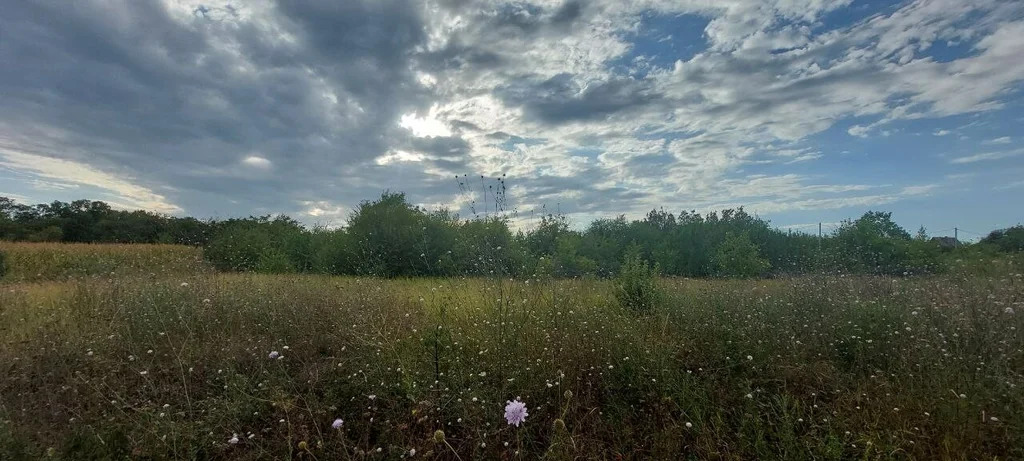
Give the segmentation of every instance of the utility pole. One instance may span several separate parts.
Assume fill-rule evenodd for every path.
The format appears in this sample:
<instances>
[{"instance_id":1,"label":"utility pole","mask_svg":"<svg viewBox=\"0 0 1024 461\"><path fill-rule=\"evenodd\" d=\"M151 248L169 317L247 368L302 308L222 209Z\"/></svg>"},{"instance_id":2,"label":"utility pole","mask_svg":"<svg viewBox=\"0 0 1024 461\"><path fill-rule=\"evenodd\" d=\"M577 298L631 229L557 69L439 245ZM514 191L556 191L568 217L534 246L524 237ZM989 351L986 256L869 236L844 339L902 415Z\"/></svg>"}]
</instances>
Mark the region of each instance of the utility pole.
<instances>
[{"instance_id":1,"label":"utility pole","mask_svg":"<svg viewBox=\"0 0 1024 461\"><path fill-rule=\"evenodd\" d=\"M818 224L818 242L817 260L818 270L823 273L822 254L821 250L822 238L822 225L820 221Z\"/></svg>"},{"instance_id":2,"label":"utility pole","mask_svg":"<svg viewBox=\"0 0 1024 461\"><path fill-rule=\"evenodd\" d=\"M954 227L954 233L955 247L959 247L958 231L958 227Z\"/></svg>"}]
</instances>

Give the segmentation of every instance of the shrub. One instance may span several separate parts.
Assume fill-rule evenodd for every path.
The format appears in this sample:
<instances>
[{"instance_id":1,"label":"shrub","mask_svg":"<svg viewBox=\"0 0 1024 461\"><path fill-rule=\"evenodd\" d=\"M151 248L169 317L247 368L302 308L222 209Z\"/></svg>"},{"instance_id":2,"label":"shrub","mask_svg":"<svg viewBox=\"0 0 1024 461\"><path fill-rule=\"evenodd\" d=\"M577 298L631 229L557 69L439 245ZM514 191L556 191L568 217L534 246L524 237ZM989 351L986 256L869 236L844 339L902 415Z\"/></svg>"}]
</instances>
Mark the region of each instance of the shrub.
<instances>
[{"instance_id":1,"label":"shrub","mask_svg":"<svg viewBox=\"0 0 1024 461\"><path fill-rule=\"evenodd\" d=\"M731 277L755 277L765 274L771 267L769 262L761 256L758 246L751 241L747 233L740 234L729 234L726 238L717 248L714 259L717 272L720 276Z\"/></svg>"},{"instance_id":2,"label":"shrub","mask_svg":"<svg viewBox=\"0 0 1024 461\"><path fill-rule=\"evenodd\" d=\"M648 262L642 258L638 247L634 246L627 251L615 285L615 295L621 306L633 312L644 313L654 309L661 297L660 291L657 285L657 278L660 271L658 266L650 266Z\"/></svg>"},{"instance_id":3,"label":"shrub","mask_svg":"<svg viewBox=\"0 0 1024 461\"><path fill-rule=\"evenodd\" d=\"M1008 228L992 231L989 235L982 239L980 242L993 245L1003 252L1015 252L1024 251L1024 226L1019 225Z\"/></svg>"},{"instance_id":4,"label":"shrub","mask_svg":"<svg viewBox=\"0 0 1024 461\"><path fill-rule=\"evenodd\" d=\"M272 218L265 216L245 219L230 220L212 237L204 248L204 255L218 270L229 271L270 273L304 271L311 267L312 235L304 230L298 222L283 216Z\"/></svg>"}]
</instances>

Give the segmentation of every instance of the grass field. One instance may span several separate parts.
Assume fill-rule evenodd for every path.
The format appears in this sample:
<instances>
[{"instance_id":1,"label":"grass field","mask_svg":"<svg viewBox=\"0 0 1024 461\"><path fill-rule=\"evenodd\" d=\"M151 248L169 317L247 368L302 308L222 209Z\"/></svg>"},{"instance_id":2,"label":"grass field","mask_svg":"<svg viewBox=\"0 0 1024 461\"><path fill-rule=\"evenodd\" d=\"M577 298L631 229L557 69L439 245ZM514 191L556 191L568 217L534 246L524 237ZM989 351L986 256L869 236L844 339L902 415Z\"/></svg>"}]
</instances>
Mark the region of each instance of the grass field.
<instances>
[{"instance_id":1,"label":"grass field","mask_svg":"<svg viewBox=\"0 0 1024 461\"><path fill-rule=\"evenodd\" d=\"M201 249L182 245L89 244L0 242L0 251L4 256L7 270L3 277L6 281L47 281L86 277L120 277L185 275L207 271L207 265L203 259Z\"/></svg>"},{"instance_id":2,"label":"grass field","mask_svg":"<svg viewBox=\"0 0 1024 461\"><path fill-rule=\"evenodd\" d=\"M439 458L448 459L1024 459L1024 279L1016 273L982 277L946 276L919 278L816 277L741 281L662 279L663 303L650 315L638 315L619 308L608 280L421 279L389 280L292 275L266 276L186 271L188 257L172 251L175 263L101 277L27 277L45 264L20 269L23 259L8 256L9 274L0 291L0 459L264 459L268 458L343 459ZM509 426L502 415L506 402L520 398L530 413L521 427Z\"/></svg>"}]
</instances>

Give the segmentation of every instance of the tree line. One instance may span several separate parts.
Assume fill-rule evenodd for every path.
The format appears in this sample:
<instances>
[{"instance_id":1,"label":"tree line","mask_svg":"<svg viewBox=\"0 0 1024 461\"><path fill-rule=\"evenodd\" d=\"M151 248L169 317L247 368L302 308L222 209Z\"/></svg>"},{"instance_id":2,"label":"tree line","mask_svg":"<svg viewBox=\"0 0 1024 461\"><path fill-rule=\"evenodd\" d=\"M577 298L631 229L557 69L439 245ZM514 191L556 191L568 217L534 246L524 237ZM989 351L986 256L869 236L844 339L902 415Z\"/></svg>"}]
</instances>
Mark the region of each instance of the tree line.
<instances>
[{"instance_id":1,"label":"tree line","mask_svg":"<svg viewBox=\"0 0 1024 461\"><path fill-rule=\"evenodd\" d=\"M285 215L219 220L207 220L114 209L104 202L81 200L28 206L0 196L0 240L48 242L123 243L165 243L201 246L207 259L219 270L276 273L301 272L399 277L502 274L511 276L608 277L618 274L625 259L648 260L661 274L692 277L746 277L792 275L820 272L899 275L943 272L956 251L1017 252L1024 250L1024 226L995 230L975 246L928 238L923 228L914 236L893 221L890 213L873 211L843 223L823 237L782 230L740 208L706 213L653 210L642 219L628 220L623 216L595 220L581 230L574 229L564 215L544 214L527 230L514 230L507 215L463 218L447 210L427 210L410 204L403 193L385 192L377 199L360 203L342 228L307 227Z\"/></svg>"}]
</instances>

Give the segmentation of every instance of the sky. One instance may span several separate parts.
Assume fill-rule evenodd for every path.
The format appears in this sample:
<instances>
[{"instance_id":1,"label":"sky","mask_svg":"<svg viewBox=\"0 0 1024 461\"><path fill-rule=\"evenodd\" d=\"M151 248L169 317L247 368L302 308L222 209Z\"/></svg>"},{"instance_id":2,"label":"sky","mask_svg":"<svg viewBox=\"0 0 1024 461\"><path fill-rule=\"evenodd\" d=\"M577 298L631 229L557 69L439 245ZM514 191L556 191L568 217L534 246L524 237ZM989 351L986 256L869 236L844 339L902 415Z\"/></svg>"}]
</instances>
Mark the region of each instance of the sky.
<instances>
[{"instance_id":1,"label":"sky","mask_svg":"<svg viewBox=\"0 0 1024 461\"><path fill-rule=\"evenodd\" d=\"M541 1L255 0L22 0L4 3L0 24L0 194L28 203L84 198L107 201L116 207L213 218L286 213L308 224L341 225L359 203L386 190L404 191L413 204L483 214L483 194L469 194L456 177L475 191L504 175L509 207L523 226L542 213L559 210L578 226L600 217L640 218L652 209L705 211L740 206L782 228L814 232L871 210L891 211L896 221L913 232L923 224L932 235L951 235L955 226L966 240L1024 220L1024 2L996 0L859 1L855 0L545 0Z\"/></svg>"}]
</instances>

